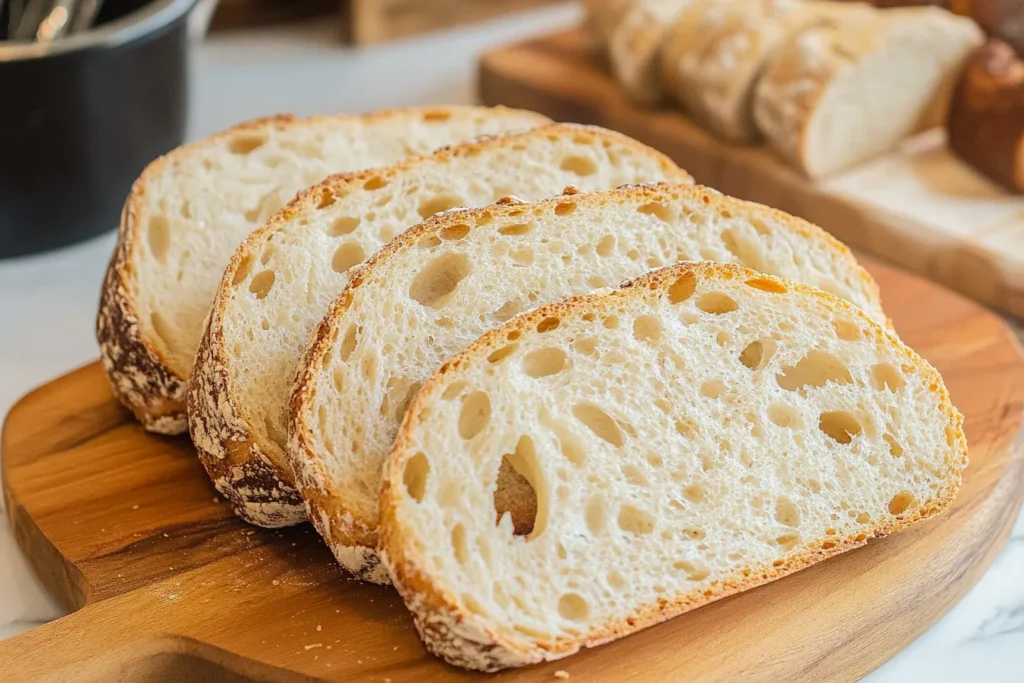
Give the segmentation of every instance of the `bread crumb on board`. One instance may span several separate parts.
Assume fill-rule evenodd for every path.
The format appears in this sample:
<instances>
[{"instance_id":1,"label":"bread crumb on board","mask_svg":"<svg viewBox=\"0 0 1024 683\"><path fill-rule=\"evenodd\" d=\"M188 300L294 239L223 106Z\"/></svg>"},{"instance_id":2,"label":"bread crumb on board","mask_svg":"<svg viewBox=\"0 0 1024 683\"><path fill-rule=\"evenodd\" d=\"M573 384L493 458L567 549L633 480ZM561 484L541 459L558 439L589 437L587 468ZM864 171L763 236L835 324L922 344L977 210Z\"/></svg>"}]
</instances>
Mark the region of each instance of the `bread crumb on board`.
<instances>
[{"instance_id":1,"label":"bread crumb on board","mask_svg":"<svg viewBox=\"0 0 1024 683\"><path fill-rule=\"evenodd\" d=\"M554 677L558 679L568 679L570 676L569 672L562 670L558 670L554 673Z\"/></svg>"}]
</instances>

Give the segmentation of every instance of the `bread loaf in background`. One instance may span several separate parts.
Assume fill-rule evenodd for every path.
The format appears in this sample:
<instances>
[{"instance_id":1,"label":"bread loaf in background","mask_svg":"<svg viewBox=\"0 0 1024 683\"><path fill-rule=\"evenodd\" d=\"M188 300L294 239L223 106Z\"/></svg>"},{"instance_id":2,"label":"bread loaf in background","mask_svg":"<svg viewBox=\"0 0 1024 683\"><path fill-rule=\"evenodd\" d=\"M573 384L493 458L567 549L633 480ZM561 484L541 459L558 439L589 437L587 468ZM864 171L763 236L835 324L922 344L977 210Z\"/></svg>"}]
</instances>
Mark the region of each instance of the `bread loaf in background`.
<instances>
[{"instance_id":1,"label":"bread loaf in background","mask_svg":"<svg viewBox=\"0 0 1024 683\"><path fill-rule=\"evenodd\" d=\"M956 88L952 101L947 122L948 142L955 154L986 176L1016 192L1024 191L1024 65L1011 46L1001 41L991 40L972 54Z\"/></svg>"},{"instance_id":2,"label":"bread loaf in background","mask_svg":"<svg viewBox=\"0 0 1024 683\"><path fill-rule=\"evenodd\" d=\"M781 50L758 84L754 101L754 120L771 145L786 159L813 179L839 171L887 151L912 133L939 125L944 121L950 94L968 53L984 40L980 28L971 20L935 7L890 9L877 14L871 21L840 27L815 27L802 32Z\"/></svg>"},{"instance_id":3,"label":"bread loaf in background","mask_svg":"<svg viewBox=\"0 0 1024 683\"><path fill-rule=\"evenodd\" d=\"M664 39L676 16L694 0L632 0L618 22L611 28L608 51L612 70L622 89L631 100L640 104L653 105L661 102L664 94L658 67Z\"/></svg>"}]
</instances>

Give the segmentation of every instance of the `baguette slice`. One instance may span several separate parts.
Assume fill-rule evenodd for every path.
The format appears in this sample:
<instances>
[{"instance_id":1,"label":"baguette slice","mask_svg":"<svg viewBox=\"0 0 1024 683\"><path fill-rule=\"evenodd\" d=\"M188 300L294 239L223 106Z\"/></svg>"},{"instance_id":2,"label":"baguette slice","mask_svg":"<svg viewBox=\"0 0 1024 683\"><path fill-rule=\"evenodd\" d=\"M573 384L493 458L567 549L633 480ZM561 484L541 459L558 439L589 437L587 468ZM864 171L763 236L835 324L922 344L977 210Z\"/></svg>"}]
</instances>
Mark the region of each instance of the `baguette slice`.
<instances>
[{"instance_id":1,"label":"baguette slice","mask_svg":"<svg viewBox=\"0 0 1024 683\"><path fill-rule=\"evenodd\" d=\"M414 400L383 473L381 555L429 650L462 667L489 671L554 659L615 639L723 597L761 585L947 509L959 487L968 452L961 419L936 371L891 333L848 303L819 290L731 265L706 262L661 269L618 290L577 297L523 314L484 336L433 374Z\"/></svg>"},{"instance_id":2,"label":"baguette slice","mask_svg":"<svg viewBox=\"0 0 1024 683\"><path fill-rule=\"evenodd\" d=\"M598 128L566 124L545 126L529 132L501 136L440 151L430 157L415 157L390 167L333 177L303 193L240 246L224 273L198 353L188 395L189 427L198 452L217 488L233 505L236 513L251 523L272 527L295 524L305 519L305 509L284 459L289 397L295 373L313 330L349 279L348 271L410 225L456 205L481 206L513 192L531 200L556 194L569 184L596 190L626 183L655 181L692 182L690 176L661 154L625 136ZM364 370L370 378L377 371L370 360Z\"/></svg>"},{"instance_id":3,"label":"baguette slice","mask_svg":"<svg viewBox=\"0 0 1024 683\"><path fill-rule=\"evenodd\" d=\"M878 321L885 321L876 284L845 247L816 226L760 205L730 198L703 187L662 185L574 195L525 205L514 201L487 208L446 213L405 232L367 262L321 322L300 369L292 400L289 460L312 521L345 568L368 581L385 582L388 578L376 555L380 472L410 399L435 369L488 329L520 311L640 275L651 268L683 260L731 261L828 289L852 301ZM375 373L365 376L364 364L373 362Z\"/></svg>"},{"instance_id":4,"label":"baguette slice","mask_svg":"<svg viewBox=\"0 0 1024 683\"><path fill-rule=\"evenodd\" d=\"M974 21L931 6L878 11L874 19L851 26L825 26L806 29L779 51L755 89L754 120L770 144L785 158L812 178L840 171L893 148L908 135L942 123L953 86L966 57L984 38Z\"/></svg>"},{"instance_id":5,"label":"baguette slice","mask_svg":"<svg viewBox=\"0 0 1024 683\"><path fill-rule=\"evenodd\" d=\"M870 5L859 3L807 2L801 0L706 0L692 5L678 16L664 48L661 62L662 78L667 88L695 119L726 140L741 143L755 142L759 136L753 120L753 92L764 66L791 37L810 26L865 21L878 13Z\"/></svg>"},{"instance_id":6,"label":"baguette slice","mask_svg":"<svg viewBox=\"0 0 1024 683\"><path fill-rule=\"evenodd\" d=\"M133 186L124 208L118 240L104 283L97 323L101 358L116 396L151 431L173 435L185 431L185 389L207 314L223 270L239 243L299 190L320 181L329 174L392 163L410 155L428 153L439 147L483 135L544 125L549 119L535 113L501 108L447 107L385 111L365 116L316 117L307 119L282 116L247 122L190 145L183 146L150 164Z\"/></svg>"},{"instance_id":7,"label":"baguette slice","mask_svg":"<svg viewBox=\"0 0 1024 683\"><path fill-rule=\"evenodd\" d=\"M659 77L659 60L664 38L678 13L694 0L633 0L621 14L621 18L613 27L609 36L608 53L613 73L624 92L634 102L645 105L656 105L663 99L663 89Z\"/></svg>"}]
</instances>

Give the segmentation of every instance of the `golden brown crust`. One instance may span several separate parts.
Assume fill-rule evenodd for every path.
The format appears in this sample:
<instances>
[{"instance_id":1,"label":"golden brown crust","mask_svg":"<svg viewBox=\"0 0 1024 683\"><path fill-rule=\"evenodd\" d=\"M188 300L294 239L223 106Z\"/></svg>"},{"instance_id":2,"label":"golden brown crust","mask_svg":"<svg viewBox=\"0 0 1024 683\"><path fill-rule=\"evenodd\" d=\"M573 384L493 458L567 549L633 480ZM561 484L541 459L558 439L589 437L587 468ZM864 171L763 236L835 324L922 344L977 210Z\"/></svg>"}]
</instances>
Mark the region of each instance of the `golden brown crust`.
<instances>
[{"instance_id":1,"label":"golden brown crust","mask_svg":"<svg viewBox=\"0 0 1024 683\"><path fill-rule=\"evenodd\" d=\"M149 431L166 434L177 434L186 431L186 377L180 368L175 368L147 320L140 319L137 302L139 297L135 256L147 219L144 198L154 179L179 160L240 132L276 126L311 126L334 120L359 120L370 122L408 115L445 117L461 110L472 110L476 107L447 106L410 109L387 109L360 116L315 116L301 119L289 114L276 115L247 121L198 141L181 146L150 163L133 185L123 209L117 242L104 279L96 327L101 359L115 395ZM513 112L503 107L494 107L488 112ZM549 120L538 114L538 122Z\"/></svg>"},{"instance_id":2,"label":"golden brown crust","mask_svg":"<svg viewBox=\"0 0 1024 683\"><path fill-rule=\"evenodd\" d=\"M947 121L947 130L950 147L958 156L991 179L1016 192L1024 191L1024 61L1020 60L1008 44L993 40L977 49L969 59L954 93Z\"/></svg>"},{"instance_id":3,"label":"golden brown crust","mask_svg":"<svg viewBox=\"0 0 1024 683\"><path fill-rule=\"evenodd\" d=\"M312 445L312 426L304 417L316 403L315 379L322 371L322 360L333 346L341 329L345 314L359 287L393 259L412 248L425 236L438 234L448 226L464 223L472 228L515 215L525 203L514 198L506 198L491 206L472 209L457 209L439 214L406 230L367 260L351 277L345 289L333 303L313 334L311 343L300 365L290 404L290 439L287 458L298 488L309 509L310 517L319 532L335 548L359 548L365 561L373 557L377 543L376 520L368 519L346 505L344 496L331 489L331 479L323 468L321 455ZM811 241L819 242L848 260L847 269L856 274L863 290L881 315L882 309L878 284L856 261L848 247L817 226L774 209L723 195L712 189L697 185L672 185L661 183L626 186L606 192L580 193L573 188L568 189L576 204L600 206L633 202L671 202L687 197L715 204L719 211L737 215L755 206L789 229ZM546 213L563 201L561 197L530 203L530 210Z\"/></svg>"},{"instance_id":4,"label":"golden brown crust","mask_svg":"<svg viewBox=\"0 0 1024 683\"><path fill-rule=\"evenodd\" d=\"M297 523L306 518L306 510L296 489L290 467L248 422L226 369L231 364L231 355L223 341L223 316L236 287L234 283L236 273L247 256L258 252L273 234L292 228L296 219L333 197L344 196L375 176L388 179L426 161L445 163L458 158L475 156L485 149L505 146L528 137L573 135L616 140L658 160L666 177L677 177L680 182L693 180L667 157L624 135L596 127L571 124L549 124L529 131L490 136L459 145L445 147L428 156L412 157L388 167L334 175L300 193L263 226L249 235L238 248L224 272L206 325L189 388L189 427L200 458L217 487L232 503L240 517L261 526L281 526ZM349 569L358 575L385 577L375 566L367 569L365 563ZM369 529L360 531L358 520L353 520L351 527L365 539L375 532ZM358 266L351 277L358 279ZM365 552L359 557L370 557L373 553ZM324 535L330 544L332 537L329 533Z\"/></svg>"},{"instance_id":5,"label":"golden brown crust","mask_svg":"<svg viewBox=\"0 0 1024 683\"><path fill-rule=\"evenodd\" d=\"M381 497L381 527L380 550L393 582L411 612L428 650L461 667L487 671L557 659L634 632L722 598L771 582L835 555L865 544L869 538L880 538L946 510L960 487L961 471L967 466L967 446L962 416L951 403L940 374L890 332L850 304L830 294L730 264L695 262L663 268L627 283L620 289L583 295L540 307L487 333L446 364L422 387L409 409L385 469ZM689 272L700 278L770 280L789 290L818 298L827 310L854 317L878 341L900 352L928 380L948 420L947 431L952 453L945 474L947 486L919 506L876 524L871 533L820 539L785 560L781 566L754 566L746 577L741 571L704 591L638 607L633 614L571 640L562 638L549 642L534 641L528 646L507 640L477 616L461 608L461 601L431 576L398 518L399 496L396 492L413 432L421 427L421 413L460 367L505 345L510 332L530 330L547 317L575 318L589 312L603 312L625 298L662 297L670 285Z\"/></svg>"}]
</instances>

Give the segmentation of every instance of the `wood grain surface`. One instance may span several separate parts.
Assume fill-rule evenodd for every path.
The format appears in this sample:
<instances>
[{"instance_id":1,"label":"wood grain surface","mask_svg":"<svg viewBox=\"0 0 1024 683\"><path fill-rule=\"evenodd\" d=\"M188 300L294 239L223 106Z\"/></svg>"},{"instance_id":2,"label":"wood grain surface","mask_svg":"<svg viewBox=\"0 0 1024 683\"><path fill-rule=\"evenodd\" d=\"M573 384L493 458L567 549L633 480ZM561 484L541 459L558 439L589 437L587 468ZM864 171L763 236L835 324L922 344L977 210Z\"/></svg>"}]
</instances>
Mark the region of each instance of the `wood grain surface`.
<instances>
[{"instance_id":1,"label":"wood grain surface","mask_svg":"<svg viewBox=\"0 0 1024 683\"><path fill-rule=\"evenodd\" d=\"M972 171L946 148L942 131L934 130L909 140L896 151L834 177L812 183L763 148L734 146L716 139L673 109L655 111L638 108L627 100L602 65L590 54L582 30L572 30L495 50L481 58L479 89L483 102L532 109L558 120L595 124L623 132L665 152L701 182L729 194L773 206L821 225L847 244L881 255L911 270L1016 316L1024 316L1024 197L1010 195Z\"/></svg>"},{"instance_id":2,"label":"wood grain surface","mask_svg":"<svg viewBox=\"0 0 1024 683\"><path fill-rule=\"evenodd\" d=\"M486 677L451 668L425 652L399 599L391 589L346 579L309 526L273 531L245 526L218 500L187 439L147 436L113 398L98 364L89 365L30 393L11 410L2 435L4 495L15 536L47 586L74 614L0 643L0 671L18 681L295 681L308 680L425 682ZM998 317L966 299L919 278L868 261L883 290L884 302L900 335L943 372L956 405L965 413L971 460L960 495L948 514L758 589L719 602L624 639L560 661L490 676L499 680L548 681L561 669L577 680L653 681L660 680L853 680L880 665L944 614L975 582L1004 543L1021 503L1024 453L1016 441L1024 409L1024 360L1010 331Z\"/></svg>"}]
</instances>

